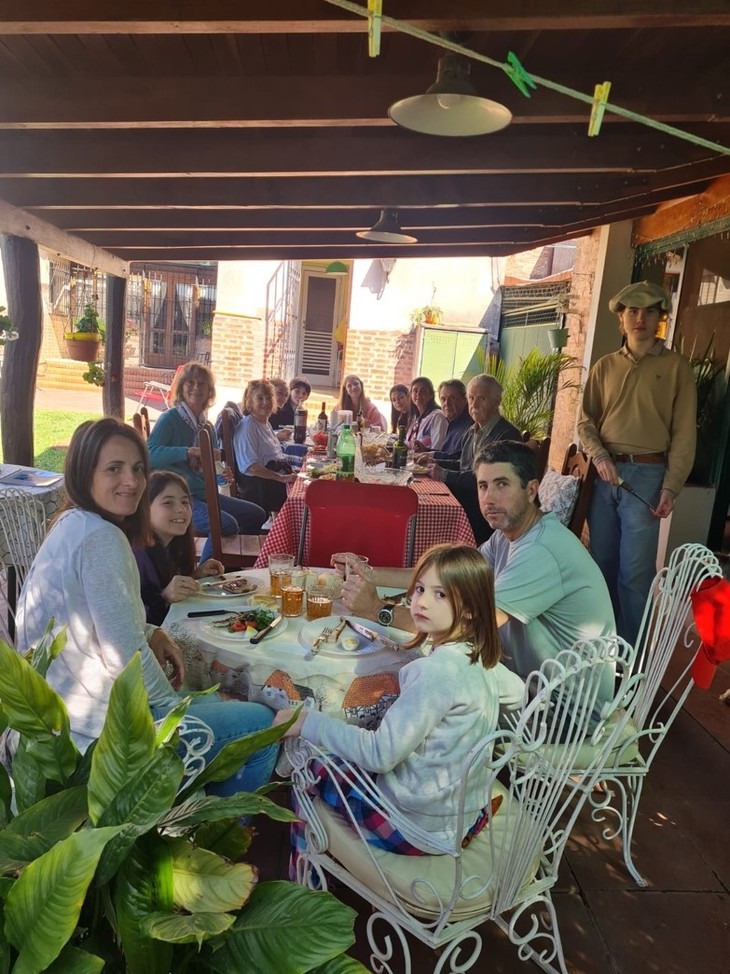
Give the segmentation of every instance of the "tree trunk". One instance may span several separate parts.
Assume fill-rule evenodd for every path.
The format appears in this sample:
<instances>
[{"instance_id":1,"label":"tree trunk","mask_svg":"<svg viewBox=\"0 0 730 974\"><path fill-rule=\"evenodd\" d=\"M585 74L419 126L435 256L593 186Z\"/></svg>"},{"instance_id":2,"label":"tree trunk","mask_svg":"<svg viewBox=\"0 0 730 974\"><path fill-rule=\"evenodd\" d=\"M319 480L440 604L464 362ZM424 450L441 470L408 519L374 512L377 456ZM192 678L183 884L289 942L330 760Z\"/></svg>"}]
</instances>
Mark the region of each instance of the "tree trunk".
<instances>
[{"instance_id":1,"label":"tree trunk","mask_svg":"<svg viewBox=\"0 0 730 974\"><path fill-rule=\"evenodd\" d=\"M104 357L105 382L103 388L103 402L104 414L114 416L124 422L124 363L126 279L107 274L107 322Z\"/></svg>"},{"instance_id":2,"label":"tree trunk","mask_svg":"<svg viewBox=\"0 0 730 974\"><path fill-rule=\"evenodd\" d=\"M34 461L33 415L37 373L42 335L42 307L41 303L39 254L37 245L29 239L12 236L0 235L0 245L5 277L8 305L7 312L19 334L18 339L5 345L0 390L0 421L2 425L2 441L4 462L32 466Z\"/></svg>"}]
</instances>

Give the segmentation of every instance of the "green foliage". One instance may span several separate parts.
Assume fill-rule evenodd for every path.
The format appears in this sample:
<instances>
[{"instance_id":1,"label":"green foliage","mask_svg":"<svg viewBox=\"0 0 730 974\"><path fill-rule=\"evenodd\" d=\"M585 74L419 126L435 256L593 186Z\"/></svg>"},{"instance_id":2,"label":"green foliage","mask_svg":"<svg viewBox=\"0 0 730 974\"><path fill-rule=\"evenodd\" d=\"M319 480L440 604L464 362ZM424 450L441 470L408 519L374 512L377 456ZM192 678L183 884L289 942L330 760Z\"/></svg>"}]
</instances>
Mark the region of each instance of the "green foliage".
<instances>
[{"instance_id":1,"label":"green foliage","mask_svg":"<svg viewBox=\"0 0 730 974\"><path fill-rule=\"evenodd\" d=\"M86 372L82 373L82 378L90 384L101 388L105 383L105 373L103 367L95 362L90 362L86 364L88 367Z\"/></svg>"},{"instance_id":2,"label":"green foliage","mask_svg":"<svg viewBox=\"0 0 730 974\"><path fill-rule=\"evenodd\" d=\"M74 431L82 422L101 418L101 411L94 413L71 411L36 409L34 413L34 465L41 469L62 472L67 446ZM0 447L0 460L2 455Z\"/></svg>"},{"instance_id":3,"label":"green foliage","mask_svg":"<svg viewBox=\"0 0 730 974\"><path fill-rule=\"evenodd\" d=\"M74 326L74 331L79 333L92 334L98 334L103 338L105 335L105 326L103 320L100 319L96 310L92 304L87 304L84 309L84 313L77 321Z\"/></svg>"},{"instance_id":4,"label":"green foliage","mask_svg":"<svg viewBox=\"0 0 730 974\"><path fill-rule=\"evenodd\" d=\"M9 316L5 312L5 307L0 305L0 345L4 345L7 342L16 340L19 336Z\"/></svg>"},{"instance_id":5,"label":"green foliage","mask_svg":"<svg viewBox=\"0 0 730 974\"><path fill-rule=\"evenodd\" d=\"M241 816L262 813L281 821L292 821L293 813L271 802L263 793L208 797L193 784L182 790L183 766L177 751L178 735L169 724L161 735L152 723L138 653L115 682L100 738L81 756L71 739L66 706L41 675L63 648L64 637L52 638L50 629L26 659L0 641L0 715L21 737L12 763L18 812L12 813L6 787L0 807L0 974L99 974L176 974L235 970L356 974L366 969L343 952L353 943L354 912L326 893L311 891L285 881L258 885L256 871L240 859L250 844L252 829L241 824ZM206 771L206 780L221 780L236 762L281 736L284 727L267 730L224 748ZM185 714L185 703L177 711L178 720Z\"/></svg>"},{"instance_id":6,"label":"green foliage","mask_svg":"<svg viewBox=\"0 0 730 974\"><path fill-rule=\"evenodd\" d=\"M515 367L507 369L503 361L495 355L488 356L480 345L476 352L474 364L480 372L494 376L503 388L503 397L499 412L521 431L528 431L531 437L539 440L551 434L559 378L567 371L580 368L574 358L563 353L543 353L534 347ZM563 384L562 388L579 388L579 381L570 381ZM478 373L472 369L462 378L466 383Z\"/></svg>"}]
</instances>

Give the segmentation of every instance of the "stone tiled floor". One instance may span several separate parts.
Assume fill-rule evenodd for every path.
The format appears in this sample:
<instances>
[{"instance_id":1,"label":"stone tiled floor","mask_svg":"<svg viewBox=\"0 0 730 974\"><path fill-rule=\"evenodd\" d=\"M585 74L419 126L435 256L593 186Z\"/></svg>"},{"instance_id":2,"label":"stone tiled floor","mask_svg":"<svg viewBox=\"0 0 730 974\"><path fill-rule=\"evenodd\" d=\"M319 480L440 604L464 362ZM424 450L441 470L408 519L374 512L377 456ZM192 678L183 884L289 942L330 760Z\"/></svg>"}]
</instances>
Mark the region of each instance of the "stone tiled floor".
<instances>
[{"instance_id":1,"label":"stone tiled floor","mask_svg":"<svg viewBox=\"0 0 730 974\"><path fill-rule=\"evenodd\" d=\"M730 707L718 701L718 694L730 684L730 666L726 665L706 694L696 690L689 709L680 714L660 751L645 786L634 841L635 863L649 883L643 890L635 885L626 871L618 842L604 840L585 809L571 837L554 895L569 974L723 974L730 969L730 840ZM262 820L249 859L257 864L264 879L285 877L288 846L285 827ZM476 974L504 974L538 969L520 962L513 947L498 930L485 927L483 952L474 970ZM357 943L350 953L368 963L364 925L370 908L350 892L338 889L336 894L358 910ZM425 974L434 968L434 954L419 944L413 950L413 970ZM276 793L286 800L284 789Z\"/></svg>"}]
</instances>

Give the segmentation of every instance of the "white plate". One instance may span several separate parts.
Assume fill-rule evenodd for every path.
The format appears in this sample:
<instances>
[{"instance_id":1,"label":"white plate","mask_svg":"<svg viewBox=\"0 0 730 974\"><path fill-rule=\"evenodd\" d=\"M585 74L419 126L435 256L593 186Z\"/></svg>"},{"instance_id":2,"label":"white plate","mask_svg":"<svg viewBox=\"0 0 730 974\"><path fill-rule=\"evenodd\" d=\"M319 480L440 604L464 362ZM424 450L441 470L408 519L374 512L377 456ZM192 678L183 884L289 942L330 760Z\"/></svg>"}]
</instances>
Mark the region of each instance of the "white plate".
<instances>
[{"instance_id":1,"label":"white plate","mask_svg":"<svg viewBox=\"0 0 730 974\"><path fill-rule=\"evenodd\" d=\"M259 586L257 582L249 579L251 587L246 592L230 592L218 587L214 587L204 579L200 581L200 590L197 596L220 599L241 598L246 598L252 595L257 591ZM239 572L225 574L226 581L232 581L241 578L246 578L246 574ZM215 576L217 583L223 580Z\"/></svg>"},{"instance_id":2,"label":"white plate","mask_svg":"<svg viewBox=\"0 0 730 974\"><path fill-rule=\"evenodd\" d=\"M365 655L380 651L385 648L384 644L380 639L376 639L371 642L346 625L336 643L323 641L319 646L318 652L322 656L339 657L351 655ZM330 616L306 623L302 626L299 637L302 644L307 650L311 650L314 641L327 625L334 629L340 622L340 616ZM352 617L353 621L357 622L397 642L406 642L411 637L399 631L393 631L376 623L357 617ZM342 644L343 639L355 636L358 640L358 646L355 650L345 648Z\"/></svg>"},{"instance_id":3,"label":"white plate","mask_svg":"<svg viewBox=\"0 0 730 974\"><path fill-rule=\"evenodd\" d=\"M223 627L215 627L210 623L203 626L203 631L210 637L218 638L231 643L236 643L240 645L249 644L252 635L247 631L233 633L228 631ZM277 635L285 631L287 627L287 619L283 618L271 633L266 636L260 645Z\"/></svg>"}]
</instances>

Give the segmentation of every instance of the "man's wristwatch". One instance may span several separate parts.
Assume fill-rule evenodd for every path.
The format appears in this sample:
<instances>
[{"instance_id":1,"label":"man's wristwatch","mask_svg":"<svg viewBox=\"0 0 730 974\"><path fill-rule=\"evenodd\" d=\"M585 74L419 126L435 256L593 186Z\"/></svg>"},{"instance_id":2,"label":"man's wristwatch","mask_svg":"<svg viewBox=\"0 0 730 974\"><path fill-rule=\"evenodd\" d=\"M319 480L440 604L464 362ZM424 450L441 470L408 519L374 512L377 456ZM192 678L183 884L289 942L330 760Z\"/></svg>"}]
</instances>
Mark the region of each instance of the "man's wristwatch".
<instances>
[{"instance_id":1,"label":"man's wristwatch","mask_svg":"<svg viewBox=\"0 0 730 974\"><path fill-rule=\"evenodd\" d=\"M392 625L394 616L394 605L386 603L381 608L378 613L378 622L384 626L388 626Z\"/></svg>"}]
</instances>

